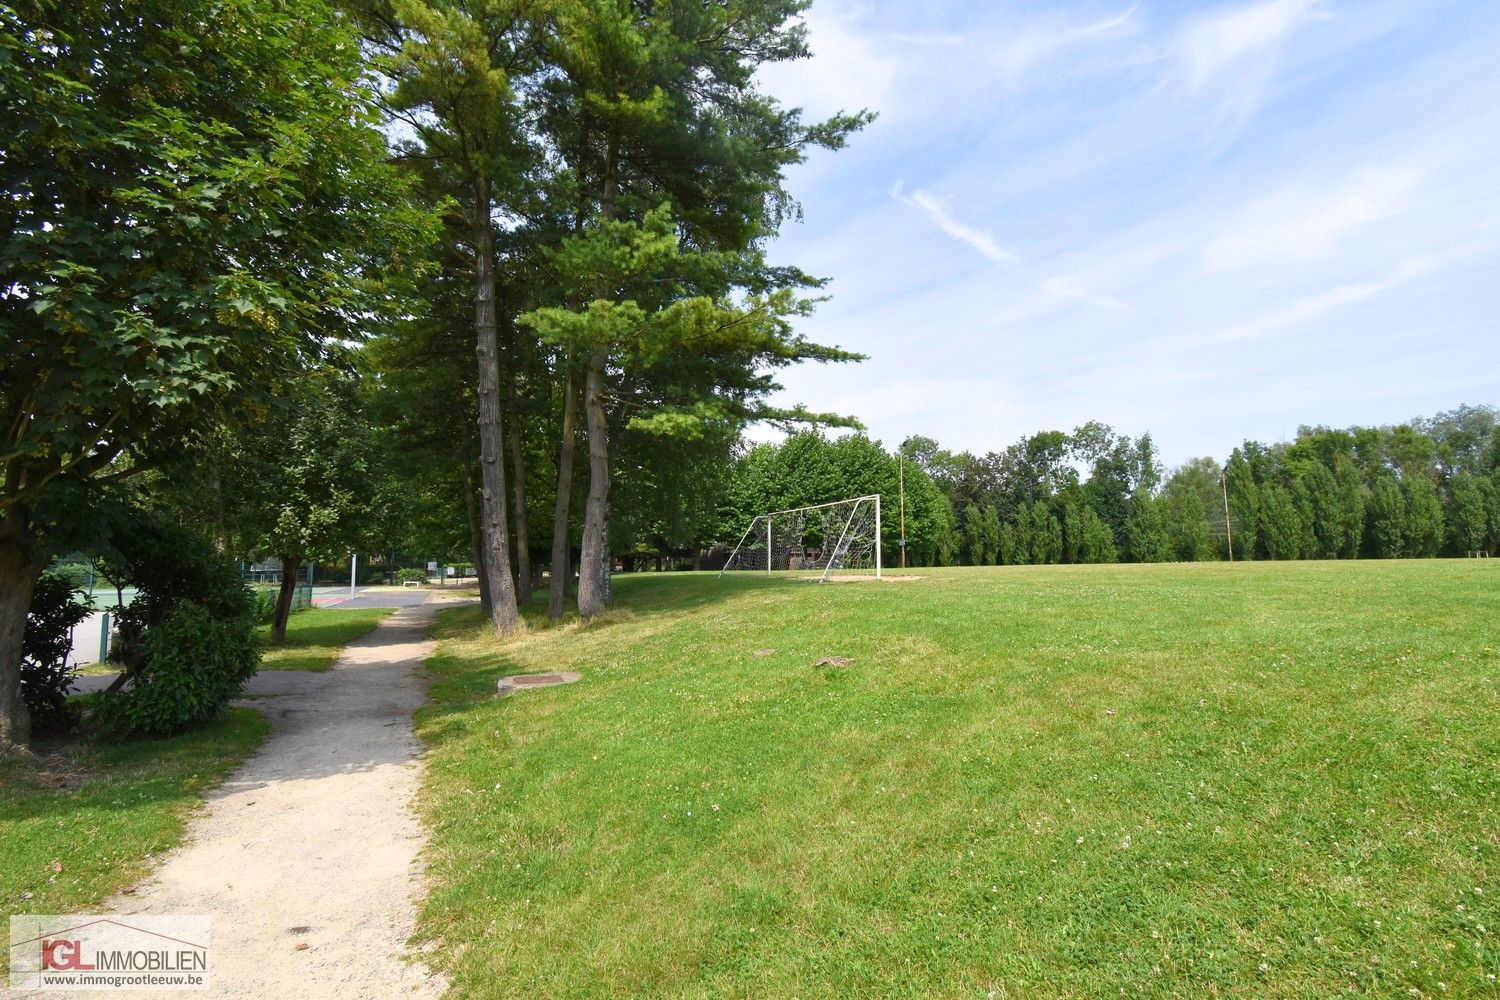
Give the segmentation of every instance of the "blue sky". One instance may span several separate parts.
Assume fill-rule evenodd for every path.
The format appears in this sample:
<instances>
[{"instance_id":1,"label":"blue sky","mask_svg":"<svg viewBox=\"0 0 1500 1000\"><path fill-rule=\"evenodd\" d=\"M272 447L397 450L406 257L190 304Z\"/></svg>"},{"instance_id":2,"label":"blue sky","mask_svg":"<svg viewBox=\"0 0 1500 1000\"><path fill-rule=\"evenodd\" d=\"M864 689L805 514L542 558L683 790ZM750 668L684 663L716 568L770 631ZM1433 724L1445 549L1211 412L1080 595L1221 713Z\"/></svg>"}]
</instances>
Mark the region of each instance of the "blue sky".
<instances>
[{"instance_id":1,"label":"blue sky","mask_svg":"<svg viewBox=\"0 0 1500 1000\"><path fill-rule=\"evenodd\" d=\"M1500 13L1495 1L1263 0L1247 3L926 3L819 0L807 17L815 58L763 72L766 89L814 115L869 106L881 118L838 154L816 154L790 176L806 217L785 229L771 256L832 278L831 299L803 328L813 338L870 354L859 366L807 366L785 373L785 400L858 415L888 447L917 432L955 449L998 450L1024 434L1102 419L1124 433L1152 432L1168 464L1205 454L1223 458L1240 439L1286 440L1300 423L1391 423L1465 403L1500 402Z\"/></svg>"}]
</instances>

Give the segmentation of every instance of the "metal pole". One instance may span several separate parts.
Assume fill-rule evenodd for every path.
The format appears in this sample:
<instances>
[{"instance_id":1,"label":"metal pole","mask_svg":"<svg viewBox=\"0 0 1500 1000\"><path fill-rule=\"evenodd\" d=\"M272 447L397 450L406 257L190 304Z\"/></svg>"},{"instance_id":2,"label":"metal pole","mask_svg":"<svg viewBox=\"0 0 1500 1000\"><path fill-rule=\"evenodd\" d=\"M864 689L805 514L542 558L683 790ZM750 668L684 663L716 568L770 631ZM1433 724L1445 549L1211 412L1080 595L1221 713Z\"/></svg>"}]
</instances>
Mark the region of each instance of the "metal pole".
<instances>
[{"instance_id":1,"label":"metal pole","mask_svg":"<svg viewBox=\"0 0 1500 1000\"><path fill-rule=\"evenodd\" d=\"M772 572L772 518L768 515L766 528L767 540L767 572L769 576Z\"/></svg>"},{"instance_id":2,"label":"metal pole","mask_svg":"<svg viewBox=\"0 0 1500 1000\"><path fill-rule=\"evenodd\" d=\"M1226 537L1228 549L1228 562L1234 562L1231 524L1229 503L1227 495L1227 470L1221 474L1221 485L1223 489L1225 522L1226 528Z\"/></svg>"},{"instance_id":3,"label":"metal pole","mask_svg":"<svg viewBox=\"0 0 1500 1000\"><path fill-rule=\"evenodd\" d=\"M357 553L351 553L351 571L349 596L352 600L355 596L357 565Z\"/></svg>"},{"instance_id":4,"label":"metal pole","mask_svg":"<svg viewBox=\"0 0 1500 1000\"><path fill-rule=\"evenodd\" d=\"M907 559L904 510L904 452L898 452L899 507L900 533L900 565L902 569L907 568Z\"/></svg>"},{"instance_id":5,"label":"metal pole","mask_svg":"<svg viewBox=\"0 0 1500 1000\"><path fill-rule=\"evenodd\" d=\"M110 615L107 611L102 613L99 663L103 664L107 661L110 629Z\"/></svg>"},{"instance_id":6,"label":"metal pole","mask_svg":"<svg viewBox=\"0 0 1500 1000\"><path fill-rule=\"evenodd\" d=\"M722 577L738 552L743 546L753 528L753 520L749 526L721 569L716 579Z\"/></svg>"},{"instance_id":7,"label":"metal pole","mask_svg":"<svg viewBox=\"0 0 1500 1000\"><path fill-rule=\"evenodd\" d=\"M875 567L877 580L882 577L882 545L881 536L882 532L881 517L881 501L880 494L875 494Z\"/></svg>"}]
</instances>

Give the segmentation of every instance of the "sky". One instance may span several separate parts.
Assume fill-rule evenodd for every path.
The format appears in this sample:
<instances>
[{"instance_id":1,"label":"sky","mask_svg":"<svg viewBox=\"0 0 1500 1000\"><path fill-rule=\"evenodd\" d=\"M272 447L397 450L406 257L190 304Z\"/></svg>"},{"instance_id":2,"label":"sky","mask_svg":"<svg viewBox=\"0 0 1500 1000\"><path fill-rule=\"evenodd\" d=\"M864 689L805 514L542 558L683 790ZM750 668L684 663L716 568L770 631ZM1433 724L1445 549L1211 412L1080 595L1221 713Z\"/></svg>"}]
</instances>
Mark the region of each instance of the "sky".
<instances>
[{"instance_id":1,"label":"sky","mask_svg":"<svg viewBox=\"0 0 1500 1000\"><path fill-rule=\"evenodd\" d=\"M806 16L814 58L761 70L763 88L813 117L868 107L880 116L842 152L816 152L788 175L804 218L786 226L769 255L830 279L827 302L800 327L812 339L869 355L859 365L805 365L783 372L780 401L855 415L889 448L918 433L954 450L998 451L1026 434L1099 420L1132 437L1150 431L1169 466L1203 454L1223 458L1242 440L1289 441L1301 424L1393 424L1467 403L1500 403L1500 6L1495 1L1257 0L1248 3L1082 2L990 3L818 0Z\"/></svg>"}]
</instances>

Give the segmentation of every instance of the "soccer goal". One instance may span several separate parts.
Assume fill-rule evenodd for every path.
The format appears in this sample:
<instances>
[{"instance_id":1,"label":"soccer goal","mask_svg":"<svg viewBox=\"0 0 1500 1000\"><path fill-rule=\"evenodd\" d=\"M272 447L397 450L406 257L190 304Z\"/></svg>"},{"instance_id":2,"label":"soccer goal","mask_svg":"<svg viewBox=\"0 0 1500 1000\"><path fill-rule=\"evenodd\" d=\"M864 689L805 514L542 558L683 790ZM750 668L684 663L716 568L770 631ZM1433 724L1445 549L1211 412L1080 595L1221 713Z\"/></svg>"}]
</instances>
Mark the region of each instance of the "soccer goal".
<instances>
[{"instance_id":1,"label":"soccer goal","mask_svg":"<svg viewBox=\"0 0 1500 1000\"><path fill-rule=\"evenodd\" d=\"M767 573L788 572L824 582L837 572L871 571L878 579L882 572L881 527L881 496L870 495L758 515L752 520L719 575L734 570L749 570Z\"/></svg>"}]
</instances>

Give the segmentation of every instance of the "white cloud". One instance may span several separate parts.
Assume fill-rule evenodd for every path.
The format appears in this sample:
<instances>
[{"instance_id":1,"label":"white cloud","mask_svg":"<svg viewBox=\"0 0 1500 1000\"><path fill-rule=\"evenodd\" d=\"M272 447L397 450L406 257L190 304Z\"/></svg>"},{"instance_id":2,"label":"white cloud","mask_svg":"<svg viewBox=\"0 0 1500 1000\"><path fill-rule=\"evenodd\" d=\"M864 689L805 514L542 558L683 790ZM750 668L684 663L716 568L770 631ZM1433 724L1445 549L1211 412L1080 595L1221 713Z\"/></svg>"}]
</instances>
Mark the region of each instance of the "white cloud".
<instances>
[{"instance_id":1,"label":"white cloud","mask_svg":"<svg viewBox=\"0 0 1500 1000\"><path fill-rule=\"evenodd\" d=\"M1085 23L1034 25L1023 28L996 50L995 60L1002 74L1013 81L1022 77L1040 63L1082 43L1128 34L1137 29L1135 5L1116 15Z\"/></svg>"},{"instance_id":2,"label":"white cloud","mask_svg":"<svg viewBox=\"0 0 1500 1000\"><path fill-rule=\"evenodd\" d=\"M1073 277L1066 275L1057 275L1046 280L1043 284L1045 290L1059 297L1103 308L1128 311L1130 307L1122 300L1116 297L1091 291L1080 286Z\"/></svg>"},{"instance_id":3,"label":"white cloud","mask_svg":"<svg viewBox=\"0 0 1500 1000\"><path fill-rule=\"evenodd\" d=\"M1338 250L1342 240L1373 224L1406 211L1406 201L1421 181L1424 172L1410 165L1367 171L1310 189L1302 184L1288 187L1250 204L1232 224L1210 240L1203 253L1209 268L1225 270L1256 264L1301 261L1325 257Z\"/></svg>"},{"instance_id":4,"label":"white cloud","mask_svg":"<svg viewBox=\"0 0 1500 1000\"><path fill-rule=\"evenodd\" d=\"M855 11L840 12L820 5L805 15L813 57L792 62L767 64L756 72L761 83L788 103L805 108L815 116L867 108L880 111L893 104L901 62L898 53L883 44L879 36L862 28L863 13Z\"/></svg>"},{"instance_id":5,"label":"white cloud","mask_svg":"<svg viewBox=\"0 0 1500 1000\"><path fill-rule=\"evenodd\" d=\"M908 195L904 192L902 183L898 181L890 191L892 198L923 211L945 234L970 246L991 261L1002 266L1011 266L1019 261L1019 253L999 244L990 234L955 219L938 200L923 190L915 189Z\"/></svg>"},{"instance_id":6,"label":"white cloud","mask_svg":"<svg viewBox=\"0 0 1500 1000\"><path fill-rule=\"evenodd\" d=\"M1000 448L1020 433L1099 418L1131 433L1151 429L1173 460L1224 451L1243 436L1272 438L1300 422L1379 421L1472 400L1471 386L1500 388L1492 317L1500 314L1500 198L1492 182L1500 167L1500 79L1493 71L1500 26L1478 8L1433 10L1406 0L1372 0L1368 6L1321 0L1225 0L1179 5L1083 0L1059 5L873 4L872 0L819 0L816 10L853 38L821 39L828 20L814 27L813 47L840 61L848 78L819 84L829 102L840 87L881 92L882 120L842 152L798 168L791 187L809 208L805 226L789 227L774 253L833 279L833 299L806 323L809 336L870 354L866 364L788 370L786 399L858 414L888 442L921 431L951 447Z\"/></svg>"},{"instance_id":7,"label":"white cloud","mask_svg":"<svg viewBox=\"0 0 1500 1000\"><path fill-rule=\"evenodd\" d=\"M1186 65L1190 87L1197 91L1229 70L1245 67L1246 63L1272 55L1291 32L1319 9L1321 0L1264 0L1202 17L1187 27L1180 40L1180 50Z\"/></svg>"},{"instance_id":8,"label":"white cloud","mask_svg":"<svg viewBox=\"0 0 1500 1000\"><path fill-rule=\"evenodd\" d=\"M1435 257L1415 256L1402 261L1386 275L1369 281L1344 283L1315 294L1297 299L1261 318L1225 331L1210 340L1220 343L1248 340L1266 337L1286 329L1299 327L1334 310L1359 303L1389 291L1432 272L1443 262Z\"/></svg>"}]
</instances>

